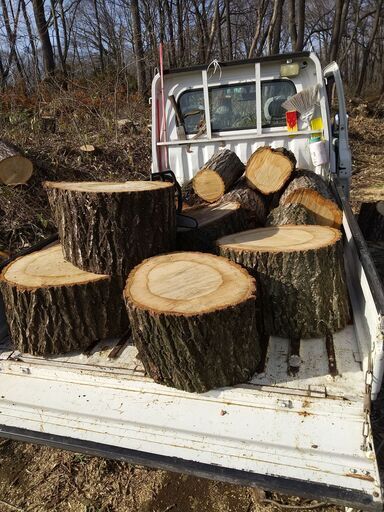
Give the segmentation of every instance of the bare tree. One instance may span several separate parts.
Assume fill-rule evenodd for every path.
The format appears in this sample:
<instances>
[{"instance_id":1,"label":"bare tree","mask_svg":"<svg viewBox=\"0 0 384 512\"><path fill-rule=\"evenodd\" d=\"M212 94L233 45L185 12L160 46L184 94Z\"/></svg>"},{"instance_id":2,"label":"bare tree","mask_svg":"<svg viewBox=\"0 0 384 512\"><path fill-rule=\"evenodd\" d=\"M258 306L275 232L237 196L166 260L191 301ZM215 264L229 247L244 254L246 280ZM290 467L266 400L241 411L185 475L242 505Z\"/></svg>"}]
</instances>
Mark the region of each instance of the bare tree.
<instances>
[{"instance_id":1,"label":"bare tree","mask_svg":"<svg viewBox=\"0 0 384 512\"><path fill-rule=\"evenodd\" d=\"M37 28L42 48L45 72L46 76L54 75L55 70L55 61L52 46L48 29L48 23L46 19L44 7L44 0L32 0L33 4L33 9Z\"/></svg>"}]
</instances>

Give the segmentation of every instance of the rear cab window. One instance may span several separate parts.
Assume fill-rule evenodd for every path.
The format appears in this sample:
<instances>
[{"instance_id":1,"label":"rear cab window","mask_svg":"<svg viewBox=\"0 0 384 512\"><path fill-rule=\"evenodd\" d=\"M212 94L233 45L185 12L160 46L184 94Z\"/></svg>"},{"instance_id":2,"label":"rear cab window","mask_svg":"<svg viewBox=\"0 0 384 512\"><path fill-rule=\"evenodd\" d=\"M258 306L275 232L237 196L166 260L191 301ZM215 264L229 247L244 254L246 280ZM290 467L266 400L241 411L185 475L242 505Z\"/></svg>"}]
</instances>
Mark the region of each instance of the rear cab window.
<instances>
[{"instance_id":1,"label":"rear cab window","mask_svg":"<svg viewBox=\"0 0 384 512\"><path fill-rule=\"evenodd\" d=\"M216 86L209 88L209 97L211 124L212 132L248 129L256 128L256 87L254 82ZM296 93L296 88L292 80L278 79L261 82L261 111L263 128L285 126L285 110L281 104ZM204 127L205 119L203 89L186 90L179 96L179 106L184 122L186 134L194 134Z\"/></svg>"}]
</instances>

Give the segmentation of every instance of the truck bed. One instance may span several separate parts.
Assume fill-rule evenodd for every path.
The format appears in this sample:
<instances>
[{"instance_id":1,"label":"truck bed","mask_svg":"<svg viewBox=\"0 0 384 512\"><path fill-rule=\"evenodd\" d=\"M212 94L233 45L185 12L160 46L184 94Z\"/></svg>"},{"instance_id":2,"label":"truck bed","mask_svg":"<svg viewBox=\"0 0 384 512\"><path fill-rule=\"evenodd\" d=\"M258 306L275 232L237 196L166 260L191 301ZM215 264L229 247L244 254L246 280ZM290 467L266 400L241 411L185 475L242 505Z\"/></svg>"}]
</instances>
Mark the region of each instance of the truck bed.
<instances>
[{"instance_id":1,"label":"truck bed","mask_svg":"<svg viewBox=\"0 0 384 512\"><path fill-rule=\"evenodd\" d=\"M120 339L94 342L85 352L45 358L13 352L7 338L0 345L0 436L44 444L201 476L256 486L285 493L318 498L363 509L378 510L382 508L382 493L368 417L363 409L368 356L372 346L376 346L375 365L382 356L382 336L378 336L380 316L361 259L358 244L345 217L345 259L353 322L334 336L304 340L291 340L273 337L263 342L265 349L261 366L250 382L201 394L189 393L156 384L144 372L128 334Z\"/></svg>"}]
</instances>

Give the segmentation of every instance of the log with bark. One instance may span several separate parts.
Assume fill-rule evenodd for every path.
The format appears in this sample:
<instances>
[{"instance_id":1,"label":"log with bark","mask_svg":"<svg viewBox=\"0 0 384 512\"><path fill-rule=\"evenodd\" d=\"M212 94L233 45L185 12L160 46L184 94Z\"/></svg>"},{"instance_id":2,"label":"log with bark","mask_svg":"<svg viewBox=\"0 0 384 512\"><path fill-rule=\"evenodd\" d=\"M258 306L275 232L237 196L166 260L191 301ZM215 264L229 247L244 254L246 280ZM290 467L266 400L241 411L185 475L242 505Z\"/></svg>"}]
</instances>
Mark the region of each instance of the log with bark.
<instances>
[{"instance_id":1,"label":"log with bark","mask_svg":"<svg viewBox=\"0 0 384 512\"><path fill-rule=\"evenodd\" d=\"M33 164L29 159L21 155L16 147L4 141L0 141L0 184L11 185L18 185L27 183L33 172Z\"/></svg>"},{"instance_id":2,"label":"log with bark","mask_svg":"<svg viewBox=\"0 0 384 512\"><path fill-rule=\"evenodd\" d=\"M183 210L183 214L193 218L197 223L196 229L178 228L177 237L177 246L178 250L189 251L216 252L216 240L221 237L226 235L247 229L248 225L248 217L246 213L237 202L221 202L203 206L199 206Z\"/></svg>"},{"instance_id":3,"label":"log with bark","mask_svg":"<svg viewBox=\"0 0 384 512\"><path fill-rule=\"evenodd\" d=\"M213 388L232 385L249 380L256 370L261 356L255 318L255 283L253 278L241 267L223 258L208 254L188 252L163 255L148 259L139 265L130 273L124 293L134 340L140 358L147 372L156 382L192 392L203 392Z\"/></svg>"},{"instance_id":4,"label":"log with bark","mask_svg":"<svg viewBox=\"0 0 384 512\"><path fill-rule=\"evenodd\" d=\"M375 242L371 241L367 241L367 245L377 270L380 278L384 285L384 241L379 241Z\"/></svg>"},{"instance_id":5,"label":"log with bark","mask_svg":"<svg viewBox=\"0 0 384 512\"><path fill-rule=\"evenodd\" d=\"M264 198L258 191L248 187L245 177L241 177L232 189L227 192L221 199L220 202L234 201L240 204L242 210L246 212L248 219L247 229L264 226L266 218L266 206Z\"/></svg>"},{"instance_id":6,"label":"log with bark","mask_svg":"<svg viewBox=\"0 0 384 512\"><path fill-rule=\"evenodd\" d=\"M264 328L267 334L290 338L308 338L322 336L330 332L334 332L344 327L347 323L349 318L348 299L344 274L341 232L328 226L286 226L261 228L227 236L218 241L220 254L244 266L256 279L258 286L258 297L264 321Z\"/></svg>"},{"instance_id":7,"label":"log with bark","mask_svg":"<svg viewBox=\"0 0 384 512\"><path fill-rule=\"evenodd\" d=\"M247 161L245 175L249 186L258 190L265 195L271 194L280 190L288 180L296 165L296 158L292 152L283 148L274 149L268 146L258 148Z\"/></svg>"},{"instance_id":8,"label":"log with bark","mask_svg":"<svg viewBox=\"0 0 384 512\"><path fill-rule=\"evenodd\" d=\"M366 240L375 241L384 241L384 201L379 201L377 202L367 203L363 203L361 206L358 218L358 222L361 230Z\"/></svg>"},{"instance_id":9,"label":"log with bark","mask_svg":"<svg viewBox=\"0 0 384 512\"><path fill-rule=\"evenodd\" d=\"M193 189L198 196L205 201L211 203L218 201L242 175L244 171L244 165L234 152L227 149L223 149L215 153L202 168L197 173L193 179Z\"/></svg>"},{"instance_id":10,"label":"log with bark","mask_svg":"<svg viewBox=\"0 0 384 512\"><path fill-rule=\"evenodd\" d=\"M308 170L296 170L292 179L284 191L280 199L280 205L285 205L293 203L302 205L315 215L316 224L338 228L342 225L342 212L336 203L334 196L323 178L312 171Z\"/></svg>"},{"instance_id":11,"label":"log with bark","mask_svg":"<svg viewBox=\"0 0 384 512\"><path fill-rule=\"evenodd\" d=\"M0 286L5 306L6 316L12 340L17 350L37 355L57 354L86 349L95 340L121 335L129 326L122 294L122 282L107 275L101 275L85 272L64 260L60 244L19 258L6 266L0 277Z\"/></svg>"},{"instance_id":12,"label":"log with bark","mask_svg":"<svg viewBox=\"0 0 384 512\"><path fill-rule=\"evenodd\" d=\"M192 207L194 206L207 204L207 202L200 198L195 192L193 188L193 180L189 180L181 186L182 197L183 201L183 207L187 208L188 207Z\"/></svg>"},{"instance_id":13,"label":"log with bark","mask_svg":"<svg viewBox=\"0 0 384 512\"><path fill-rule=\"evenodd\" d=\"M295 225L312 225L316 224L316 220L314 215L306 208L300 204L291 203L293 204L281 205L273 209L269 214L266 221L266 226L277 226L290 224Z\"/></svg>"},{"instance_id":14,"label":"log with bark","mask_svg":"<svg viewBox=\"0 0 384 512\"><path fill-rule=\"evenodd\" d=\"M145 258L174 249L176 234L176 216L174 200L174 186L170 183L155 181L131 181L122 183L112 182L45 182L45 186L66 259L83 270L98 273L126 277L131 269Z\"/></svg>"}]
</instances>

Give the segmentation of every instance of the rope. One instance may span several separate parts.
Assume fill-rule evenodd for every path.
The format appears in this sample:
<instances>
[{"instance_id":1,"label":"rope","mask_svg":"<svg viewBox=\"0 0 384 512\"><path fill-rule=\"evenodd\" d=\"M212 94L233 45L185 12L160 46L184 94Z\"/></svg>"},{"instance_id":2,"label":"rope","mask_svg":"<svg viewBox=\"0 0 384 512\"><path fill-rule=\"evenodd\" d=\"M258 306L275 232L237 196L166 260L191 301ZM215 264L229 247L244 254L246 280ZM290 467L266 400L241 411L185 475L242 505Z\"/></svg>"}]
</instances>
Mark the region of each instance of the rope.
<instances>
[{"instance_id":1,"label":"rope","mask_svg":"<svg viewBox=\"0 0 384 512\"><path fill-rule=\"evenodd\" d=\"M213 68L210 75L208 76L209 80L219 69L220 76L219 74L219 79L221 79L222 74L222 70L219 61L216 59L215 59L211 61L207 68L207 75L209 71L212 66Z\"/></svg>"}]
</instances>

